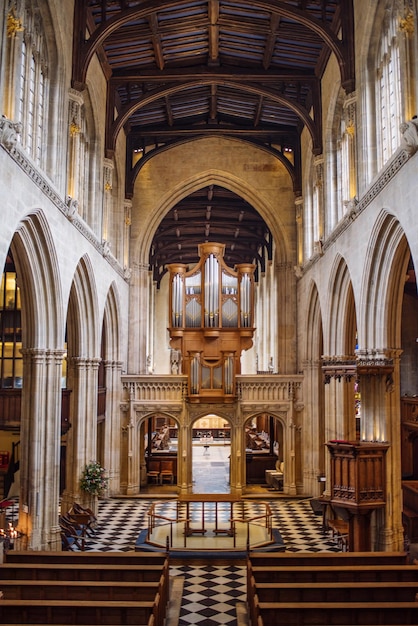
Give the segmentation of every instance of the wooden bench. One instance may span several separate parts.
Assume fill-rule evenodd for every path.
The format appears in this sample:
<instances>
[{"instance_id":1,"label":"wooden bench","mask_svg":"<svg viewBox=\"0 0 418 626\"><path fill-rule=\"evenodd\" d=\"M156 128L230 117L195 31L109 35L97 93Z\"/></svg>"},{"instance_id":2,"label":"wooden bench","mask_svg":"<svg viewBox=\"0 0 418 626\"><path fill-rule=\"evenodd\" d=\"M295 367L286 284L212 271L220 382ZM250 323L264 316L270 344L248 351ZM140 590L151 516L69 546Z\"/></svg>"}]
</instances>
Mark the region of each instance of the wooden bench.
<instances>
[{"instance_id":1,"label":"wooden bench","mask_svg":"<svg viewBox=\"0 0 418 626\"><path fill-rule=\"evenodd\" d=\"M29 563L61 563L69 565L72 564L96 563L100 566L104 564L117 564L124 565L129 564L133 565L154 564L163 566L167 558L167 553L163 552L145 552L139 553L135 551L127 552L101 552L97 551L79 552L72 552L28 551L9 551L5 560L9 563L16 563L20 562Z\"/></svg>"},{"instance_id":2,"label":"wooden bench","mask_svg":"<svg viewBox=\"0 0 418 626\"><path fill-rule=\"evenodd\" d=\"M104 581L89 581L88 585L83 581L55 581L33 580L2 580L1 589L3 593L3 599L12 600L93 600L120 601L124 600L133 601L154 601L157 594L162 592L165 582L163 574L158 582L126 582Z\"/></svg>"},{"instance_id":3,"label":"wooden bench","mask_svg":"<svg viewBox=\"0 0 418 626\"><path fill-rule=\"evenodd\" d=\"M99 567L96 563L72 566L68 563L40 563L35 565L31 563L14 563L6 562L0 566L0 580L8 579L13 580L33 580L92 581L148 582L159 581L161 574L168 571L168 560L163 567L159 565L115 565L104 564Z\"/></svg>"},{"instance_id":4,"label":"wooden bench","mask_svg":"<svg viewBox=\"0 0 418 626\"><path fill-rule=\"evenodd\" d=\"M418 591L418 582L383 582L379 583L373 582L350 582L338 583L334 582L324 583L266 583L256 586L254 580L253 584L254 592L258 594L259 601L270 602L366 602L383 602L387 601L396 602L414 602Z\"/></svg>"},{"instance_id":5,"label":"wooden bench","mask_svg":"<svg viewBox=\"0 0 418 626\"><path fill-rule=\"evenodd\" d=\"M277 552L269 553L257 552L255 551L250 553L250 559L253 565L261 566L278 565L327 565L354 565L358 564L365 565L400 565L408 563L408 555L405 551L399 552L354 552L334 553L330 552L314 553L303 552L293 553L281 553Z\"/></svg>"},{"instance_id":6,"label":"wooden bench","mask_svg":"<svg viewBox=\"0 0 418 626\"><path fill-rule=\"evenodd\" d=\"M407 581L418 582L418 566L414 565L383 565L367 566L369 565L313 566L308 565L306 566L293 567L279 566L248 566L248 574L253 576L257 584L268 582L355 582Z\"/></svg>"},{"instance_id":7,"label":"wooden bench","mask_svg":"<svg viewBox=\"0 0 418 626\"><path fill-rule=\"evenodd\" d=\"M378 624L382 625L389 624L393 625L399 621L403 624L418 624L418 602L354 602L350 603L340 602L331 602L327 603L317 602L295 603L267 602L259 601L257 605L258 615L256 624L266 626L276 626L280 624L288 626L299 625L313 625L324 624L328 625L339 624Z\"/></svg>"},{"instance_id":8,"label":"wooden bench","mask_svg":"<svg viewBox=\"0 0 418 626\"><path fill-rule=\"evenodd\" d=\"M80 624L84 623L95 625L122 624L147 624L155 609L154 601L125 601L120 602L114 601L105 602L101 601L61 600L46 600L0 600L0 622L31 624Z\"/></svg>"}]
</instances>

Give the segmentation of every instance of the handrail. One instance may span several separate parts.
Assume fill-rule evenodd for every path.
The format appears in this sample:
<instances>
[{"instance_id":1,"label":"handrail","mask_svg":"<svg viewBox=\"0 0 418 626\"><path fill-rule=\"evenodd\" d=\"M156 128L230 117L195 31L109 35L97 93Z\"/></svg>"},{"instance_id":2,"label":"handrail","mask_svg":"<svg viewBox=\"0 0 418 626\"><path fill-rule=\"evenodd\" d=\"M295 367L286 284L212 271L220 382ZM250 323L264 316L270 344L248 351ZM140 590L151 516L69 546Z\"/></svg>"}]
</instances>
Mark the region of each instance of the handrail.
<instances>
[{"instance_id":1,"label":"handrail","mask_svg":"<svg viewBox=\"0 0 418 626\"><path fill-rule=\"evenodd\" d=\"M147 513L148 517L148 531L147 540L151 542L153 530L157 527L170 526L169 534L167 536L167 540L170 548L174 547L173 542L173 525L184 524L184 530L183 534L184 540L184 548L187 548L187 537L193 534L193 529L190 528L190 524L194 521L193 514L183 518L179 516L181 503L176 500L173 516L163 515L156 512L157 506L162 503L152 503ZM237 534L236 526L238 523L246 525L246 545L250 546L250 531L251 525L261 527L265 527L267 531L267 542L272 541L273 537L272 528L272 512L268 503L263 502L265 509L264 513L260 513L247 518L242 507L242 515L238 517L233 516L228 520L230 525L230 532L227 530L216 530L213 532L227 532L228 535L233 538L233 547L236 548ZM204 520L201 529L194 529L194 533L206 533ZM189 503L189 507L199 503L199 501ZM217 526L217 516L216 518L216 528ZM264 523L260 524L261 519ZM211 513L213 516L213 509Z\"/></svg>"}]
</instances>

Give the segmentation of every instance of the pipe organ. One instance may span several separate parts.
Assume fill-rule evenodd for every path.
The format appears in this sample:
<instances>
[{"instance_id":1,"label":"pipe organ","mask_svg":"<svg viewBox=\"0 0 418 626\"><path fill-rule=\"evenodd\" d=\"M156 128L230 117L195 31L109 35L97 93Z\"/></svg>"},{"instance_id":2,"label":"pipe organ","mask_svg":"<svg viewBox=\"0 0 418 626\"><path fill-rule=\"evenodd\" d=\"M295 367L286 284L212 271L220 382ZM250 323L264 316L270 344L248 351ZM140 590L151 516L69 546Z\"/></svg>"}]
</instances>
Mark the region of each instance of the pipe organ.
<instances>
[{"instance_id":1,"label":"pipe organ","mask_svg":"<svg viewBox=\"0 0 418 626\"><path fill-rule=\"evenodd\" d=\"M212 243L199 244L199 263L189 271L187 266L181 263L174 263L166 266L170 273L170 306L169 319L171 324L169 330L172 348L180 351L182 355L183 372L189 376L188 397L191 402L231 402L235 400L235 376L240 373L240 361L241 351L251 348L254 331L253 323L254 307L254 265L247 263L237 265L234 269L227 267L223 259L225 248L224 244Z\"/></svg>"}]
</instances>

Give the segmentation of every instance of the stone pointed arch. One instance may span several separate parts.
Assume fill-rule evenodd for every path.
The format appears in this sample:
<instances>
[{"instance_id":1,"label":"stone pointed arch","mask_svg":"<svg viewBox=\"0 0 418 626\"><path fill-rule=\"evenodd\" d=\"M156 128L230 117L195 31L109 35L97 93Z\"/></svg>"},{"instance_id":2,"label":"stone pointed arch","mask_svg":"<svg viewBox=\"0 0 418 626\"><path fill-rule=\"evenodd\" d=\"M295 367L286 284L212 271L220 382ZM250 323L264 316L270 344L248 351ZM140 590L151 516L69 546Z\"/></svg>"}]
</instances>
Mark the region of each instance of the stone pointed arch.
<instances>
[{"instance_id":1,"label":"stone pointed arch","mask_svg":"<svg viewBox=\"0 0 418 626\"><path fill-rule=\"evenodd\" d=\"M308 362L312 363L317 362L323 351L323 328L321 308L317 286L312 280L309 288L308 305L306 328L306 332L304 336L303 357Z\"/></svg>"},{"instance_id":2,"label":"stone pointed arch","mask_svg":"<svg viewBox=\"0 0 418 626\"><path fill-rule=\"evenodd\" d=\"M324 335L322 309L317 285L312 281L309 286L307 315L303 349L304 388L303 396L306 400L304 418L302 448L303 452L301 462L303 484L309 492L316 496L322 495L320 489L321 485L318 481L318 476L326 475L327 461L325 446L318 446L317 441L326 441L325 400L325 388L321 365L321 358L323 354Z\"/></svg>"},{"instance_id":3,"label":"stone pointed arch","mask_svg":"<svg viewBox=\"0 0 418 626\"><path fill-rule=\"evenodd\" d=\"M70 293L68 308L68 329L69 343L68 350L73 356L95 358L100 354L100 337L101 325L99 324L98 307L98 300L93 268L92 263L89 257L86 255L80 259L75 271Z\"/></svg>"},{"instance_id":4,"label":"stone pointed arch","mask_svg":"<svg viewBox=\"0 0 418 626\"><path fill-rule=\"evenodd\" d=\"M409 255L409 250L404 231L396 217L383 209L378 217L372 232L367 249L366 258L362 281L359 327L359 349L378 351L394 348L399 348L400 344L402 297Z\"/></svg>"},{"instance_id":5,"label":"stone pointed arch","mask_svg":"<svg viewBox=\"0 0 418 626\"><path fill-rule=\"evenodd\" d=\"M35 210L24 217L17 228L10 246L13 254L22 301L22 327L23 379L20 441L21 445L19 511L18 529L26 536L28 548L38 550L58 550L61 545L57 516L59 497L59 464L61 417L61 396L60 389L64 340L64 327L61 282L59 276L56 252L47 219L41 210Z\"/></svg>"},{"instance_id":6,"label":"stone pointed arch","mask_svg":"<svg viewBox=\"0 0 418 626\"><path fill-rule=\"evenodd\" d=\"M103 380L100 385L105 388L100 390L101 396L104 400L104 417L98 425L98 441L97 445L98 455L103 461L103 466L109 471L109 490L111 494L120 493L121 449L121 416L119 396L121 370L122 366L121 356L121 338L122 334L121 323L121 308L120 297L116 285L112 282L107 295L103 315L101 356L103 360L101 364L103 375Z\"/></svg>"},{"instance_id":7,"label":"stone pointed arch","mask_svg":"<svg viewBox=\"0 0 418 626\"><path fill-rule=\"evenodd\" d=\"M56 252L51 232L46 218L42 211L38 210L27 215L20 223L11 243L11 248L15 262L19 284L22 294L22 313L23 347L58 349L63 347L64 333L63 299ZM49 323L44 324L47 318Z\"/></svg>"},{"instance_id":8,"label":"stone pointed arch","mask_svg":"<svg viewBox=\"0 0 418 626\"><path fill-rule=\"evenodd\" d=\"M172 179L172 183L163 189L160 180L161 193L155 197L154 205L149 213L149 219L143 225L141 231L136 234L135 248L133 252L134 258L138 258L142 264L147 265L149 252L154 234L166 213L178 202L195 191L212 184L221 186L239 195L254 207L263 218L271 231L275 244L277 261L282 262L292 259L294 255L290 235L286 228L285 222L286 216L282 217L273 201L273 197L268 198L243 174L242 176L232 170L225 162L215 168L210 165L211 160L206 158L207 163L198 162L194 173L186 178L182 176L181 171ZM210 154L210 150L216 148L218 142L211 139L200 139L193 142L194 154ZM159 167L162 162L161 155L157 155L141 173L145 176L144 180L159 175ZM271 158L271 166L274 171L281 172L287 181L291 192L292 209L294 211L292 183L289 173L278 163L277 159ZM240 142L234 139L221 140L227 155L236 146L239 150ZM172 148L172 159L182 161L181 154L182 146ZM139 176L136 186L141 181ZM264 152L263 159L267 157Z\"/></svg>"},{"instance_id":9,"label":"stone pointed arch","mask_svg":"<svg viewBox=\"0 0 418 626\"><path fill-rule=\"evenodd\" d=\"M121 343L121 307L119 295L115 283L111 283L107 296L104 311L104 319L103 317L106 345L106 359L113 361L120 361Z\"/></svg>"},{"instance_id":10,"label":"stone pointed arch","mask_svg":"<svg viewBox=\"0 0 418 626\"><path fill-rule=\"evenodd\" d=\"M354 355L356 326L355 304L353 288L349 270L345 259L338 254L334 261L333 268L330 277L328 290L329 296L329 317L326 329L324 350L329 356L348 355Z\"/></svg>"},{"instance_id":11,"label":"stone pointed arch","mask_svg":"<svg viewBox=\"0 0 418 626\"><path fill-rule=\"evenodd\" d=\"M70 408L72 419L72 427L68 433L67 450L67 458L72 460L66 464L66 488L62 497L62 506L69 510L75 500L91 506L90 498L80 490L80 477L85 465L97 459L97 409L98 387L98 370L100 359L100 342L102 325L99 321L98 308L98 299L94 272L91 260L86 254L79 261L75 271L69 297L67 321L67 339L68 367L67 386L72 390Z\"/></svg>"}]
</instances>

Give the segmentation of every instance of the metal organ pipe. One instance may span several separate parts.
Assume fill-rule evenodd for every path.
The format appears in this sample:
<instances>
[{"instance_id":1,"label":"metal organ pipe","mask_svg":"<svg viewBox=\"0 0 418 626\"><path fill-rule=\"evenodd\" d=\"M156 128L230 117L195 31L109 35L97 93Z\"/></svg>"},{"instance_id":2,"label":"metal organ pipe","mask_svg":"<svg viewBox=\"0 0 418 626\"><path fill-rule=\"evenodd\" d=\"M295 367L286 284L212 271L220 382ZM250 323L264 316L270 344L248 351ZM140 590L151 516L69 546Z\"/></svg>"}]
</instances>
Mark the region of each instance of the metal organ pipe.
<instances>
[{"instance_id":1,"label":"metal organ pipe","mask_svg":"<svg viewBox=\"0 0 418 626\"><path fill-rule=\"evenodd\" d=\"M219 271L218 262L216 258L212 255L213 261L213 285L212 290L213 288L213 326L219 326Z\"/></svg>"},{"instance_id":2,"label":"metal organ pipe","mask_svg":"<svg viewBox=\"0 0 418 626\"><path fill-rule=\"evenodd\" d=\"M173 327L182 327L183 300L183 282L181 276L178 274L176 274L173 279L173 287L172 310L172 323Z\"/></svg>"},{"instance_id":3,"label":"metal organ pipe","mask_svg":"<svg viewBox=\"0 0 418 626\"><path fill-rule=\"evenodd\" d=\"M218 309L219 305L219 275L218 262L214 255L210 254L205 263L205 327L215 327L219 325L219 313Z\"/></svg>"},{"instance_id":4,"label":"metal organ pipe","mask_svg":"<svg viewBox=\"0 0 418 626\"><path fill-rule=\"evenodd\" d=\"M246 327L248 324L248 319L247 312L248 314L247 301L247 294L248 276L244 273L241 278L240 292L241 324L242 327Z\"/></svg>"}]
</instances>

